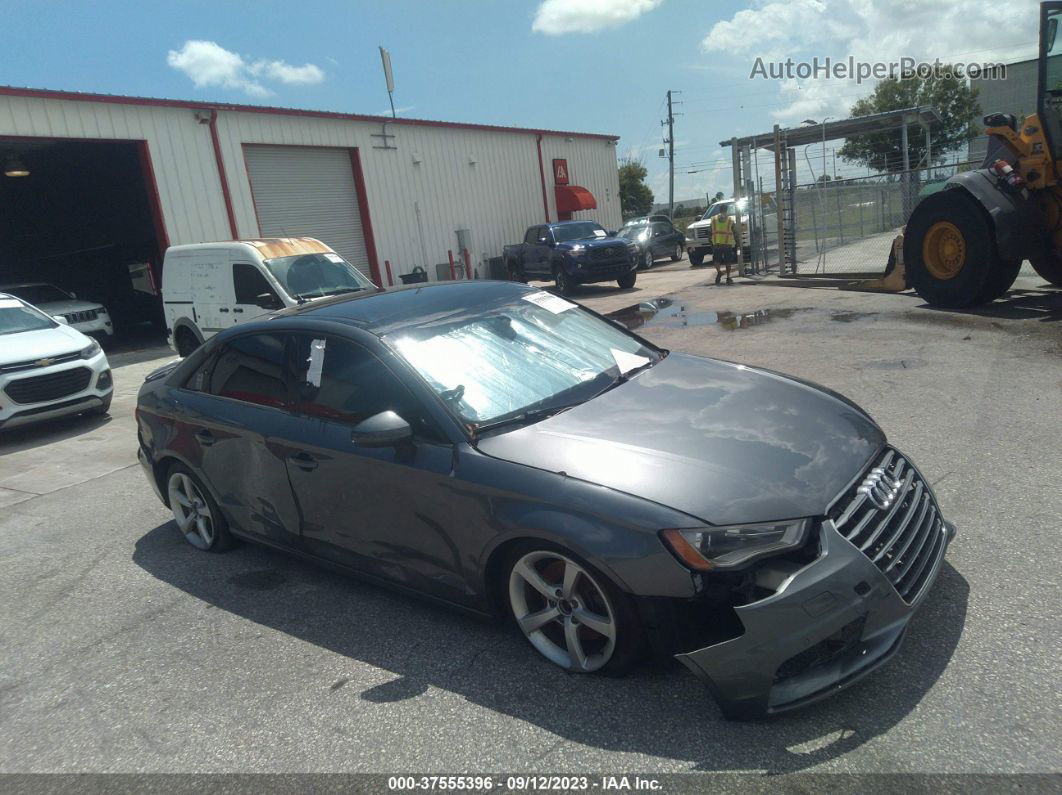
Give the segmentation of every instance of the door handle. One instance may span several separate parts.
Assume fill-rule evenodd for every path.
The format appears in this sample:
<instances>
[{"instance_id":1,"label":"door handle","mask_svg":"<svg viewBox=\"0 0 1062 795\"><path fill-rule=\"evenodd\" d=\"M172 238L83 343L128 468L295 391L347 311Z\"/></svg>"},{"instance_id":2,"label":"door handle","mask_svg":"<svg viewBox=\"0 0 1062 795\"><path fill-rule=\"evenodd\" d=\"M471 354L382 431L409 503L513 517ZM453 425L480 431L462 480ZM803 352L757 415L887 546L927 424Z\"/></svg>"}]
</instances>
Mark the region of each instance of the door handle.
<instances>
[{"instance_id":1,"label":"door handle","mask_svg":"<svg viewBox=\"0 0 1062 795\"><path fill-rule=\"evenodd\" d=\"M231 310L235 313L242 313L244 312L243 308L238 307Z\"/></svg>"},{"instance_id":2,"label":"door handle","mask_svg":"<svg viewBox=\"0 0 1062 795\"><path fill-rule=\"evenodd\" d=\"M227 313L230 311L229 308L225 307L221 307L223 308L219 308L219 311L223 313Z\"/></svg>"},{"instance_id":3,"label":"door handle","mask_svg":"<svg viewBox=\"0 0 1062 795\"><path fill-rule=\"evenodd\" d=\"M307 453L302 452L288 457L288 461L301 470L309 472L315 470L318 466L317 460Z\"/></svg>"},{"instance_id":4,"label":"door handle","mask_svg":"<svg viewBox=\"0 0 1062 795\"><path fill-rule=\"evenodd\" d=\"M203 430L195 434L195 437L201 446L206 447L212 446L217 440L209 430Z\"/></svg>"}]
</instances>

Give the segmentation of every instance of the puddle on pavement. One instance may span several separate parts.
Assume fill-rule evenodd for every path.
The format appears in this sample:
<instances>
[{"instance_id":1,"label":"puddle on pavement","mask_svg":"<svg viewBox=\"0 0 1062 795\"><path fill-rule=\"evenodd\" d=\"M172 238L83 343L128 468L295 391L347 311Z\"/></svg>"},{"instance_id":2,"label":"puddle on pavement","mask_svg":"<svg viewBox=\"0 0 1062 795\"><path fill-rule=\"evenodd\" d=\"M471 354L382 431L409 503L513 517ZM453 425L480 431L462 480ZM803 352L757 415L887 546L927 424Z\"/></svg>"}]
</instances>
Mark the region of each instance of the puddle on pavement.
<instances>
[{"instance_id":1,"label":"puddle on pavement","mask_svg":"<svg viewBox=\"0 0 1062 795\"><path fill-rule=\"evenodd\" d=\"M777 320L788 319L797 313L811 311L805 308L785 308L765 309L748 312L712 311L688 308L686 304L669 298L659 298L626 307L607 314L613 319L633 330L641 327L672 328L707 326L729 331L749 328Z\"/></svg>"},{"instance_id":2,"label":"puddle on pavement","mask_svg":"<svg viewBox=\"0 0 1062 795\"><path fill-rule=\"evenodd\" d=\"M625 325L629 329L656 328L712 327L722 330L731 331L751 328L779 320L787 320L800 313L814 312L813 308L775 308L756 310L748 312L712 311L689 307L684 303L667 297L663 297L628 306L610 313L609 317ZM831 311L824 313L830 320L847 323L874 317L875 312Z\"/></svg>"}]
</instances>

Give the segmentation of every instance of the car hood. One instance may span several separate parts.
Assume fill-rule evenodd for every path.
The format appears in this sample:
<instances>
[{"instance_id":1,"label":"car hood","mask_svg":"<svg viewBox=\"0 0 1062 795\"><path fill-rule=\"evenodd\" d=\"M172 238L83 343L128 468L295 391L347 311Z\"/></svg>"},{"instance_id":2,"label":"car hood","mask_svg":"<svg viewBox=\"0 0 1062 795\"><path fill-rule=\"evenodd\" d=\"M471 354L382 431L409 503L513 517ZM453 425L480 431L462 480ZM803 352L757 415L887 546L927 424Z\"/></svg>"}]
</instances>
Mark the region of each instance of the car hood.
<instances>
[{"instance_id":1,"label":"car hood","mask_svg":"<svg viewBox=\"0 0 1062 795\"><path fill-rule=\"evenodd\" d=\"M488 455L593 482L674 508L711 524L747 523L819 515L857 476L886 441L884 435L870 417L850 401L823 388L766 371L730 363L674 353L630 381L586 403L529 426L480 440L477 447Z\"/></svg>"},{"instance_id":2,"label":"car hood","mask_svg":"<svg viewBox=\"0 0 1062 795\"><path fill-rule=\"evenodd\" d=\"M99 303L75 299L70 300L50 302L34 305L39 309L44 312L51 315L56 315L74 312L79 312L104 309Z\"/></svg>"},{"instance_id":3,"label":"car hood","mask_svg":"<svg viewBox=\"0 0 1062 795\"><path fill-rule=\"evenodd\" d=\"M80 332L68 326L60 325L55 328L21 332L0 336L0 365L29 361L41 358L57 356L78 351L91 344L92 340Z\"/></svg>"}]
</instances>

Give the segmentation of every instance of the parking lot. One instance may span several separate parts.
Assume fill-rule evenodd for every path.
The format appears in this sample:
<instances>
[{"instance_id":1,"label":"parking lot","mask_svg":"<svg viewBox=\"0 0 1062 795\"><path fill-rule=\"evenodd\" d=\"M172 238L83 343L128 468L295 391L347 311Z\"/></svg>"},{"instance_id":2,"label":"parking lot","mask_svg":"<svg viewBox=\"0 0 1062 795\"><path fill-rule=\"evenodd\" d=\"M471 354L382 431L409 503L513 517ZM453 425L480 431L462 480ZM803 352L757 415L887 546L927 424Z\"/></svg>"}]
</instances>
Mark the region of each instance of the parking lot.
<instances>
[{"instance_id":1,"label":"parking lot","mask_svg":"<svg viewBox=\"0 0 1062 795\"><path fill-rule=\"evenodd\" d=\"M646 666L623 678L568 675L536 656L516 632L355 581L248 544L226 555L203 555L182 539L136 465L135 396L144 375L173 354L153 346L114 355L116 394L109 419L71 419L13 430L0 438L0 576L5 652L0 663L0 770L7 772L330 772L749 772L938 773L1051 772L1062 767L1062 657L1058 531L1062 514L1062 295L1025 271L1007 298L971 313L930 310L917 296L838 290L830 280L737 279L735 286L713 286L714 270L661 262L629 291L608 285L583 289L574 299L621 320L662 347L772 368L825 384L859 402L925 473L958 534L934 590L913 622L899 655L877 673L826 702L786 716L749 723L725 722L705 688L678 665Z\"/></svg>"}]
</instances>

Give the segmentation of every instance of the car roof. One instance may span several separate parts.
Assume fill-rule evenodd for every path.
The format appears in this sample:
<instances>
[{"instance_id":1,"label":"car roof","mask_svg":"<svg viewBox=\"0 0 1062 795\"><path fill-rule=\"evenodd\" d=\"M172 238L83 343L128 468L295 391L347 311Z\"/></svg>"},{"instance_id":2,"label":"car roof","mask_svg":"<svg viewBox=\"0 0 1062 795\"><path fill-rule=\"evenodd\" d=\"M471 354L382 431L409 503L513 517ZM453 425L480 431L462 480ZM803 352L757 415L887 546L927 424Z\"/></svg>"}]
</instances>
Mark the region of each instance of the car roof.
<instances>
[{"instance_id":1,"label":"car roof","mask_svg":"<svg viewBox=\"0 0 1062 795\"><path fill-rule=\"evenodd\" d=\"M600 223L591 219L585 219L581 220L572 220L551 222L546 225L553 226L561 226L578 224L589 223L594 223L600 225Z\"/></svg>"},{"instance_id":2,"label":"car roof","mask_svg":"<svg viewBox=\"0 0 1062 795\"><path fill-rule=\"evenodd\" d=\"M344 295L321 299L285 309L275 313L273 318L290 318L294 317L341 322L356 326L378 336L382 336L397 330L447 319L455 319L470 312L479 313L492 307L508 304L524 295L541 291L521 283L498 281L458 281L419 285L410 285L376 292Z\"/></svg>"},{"instance_id":3,"label":"car roof","mask_svg":"<svg viewBox=\"0 0 1062 795\"><path fill-rule=\"evenodd\" d=\"M0 285L0 290L6 290L30 287L47 286L55 286L50 283L42 282L25 282L21 283L12 283Z\"/></svg>"}]
</instances>

